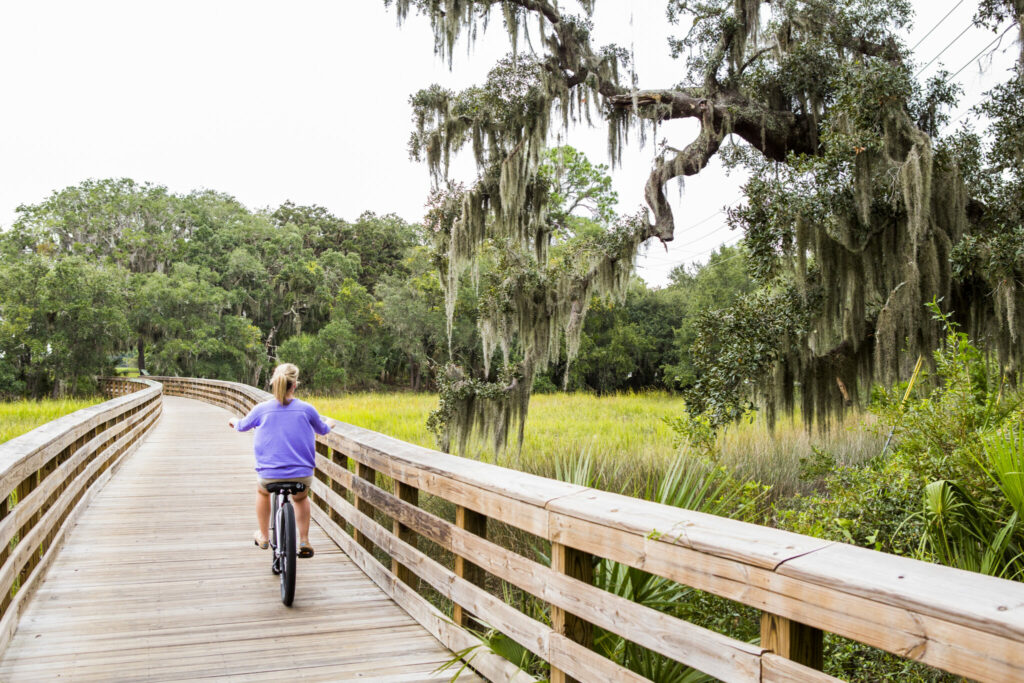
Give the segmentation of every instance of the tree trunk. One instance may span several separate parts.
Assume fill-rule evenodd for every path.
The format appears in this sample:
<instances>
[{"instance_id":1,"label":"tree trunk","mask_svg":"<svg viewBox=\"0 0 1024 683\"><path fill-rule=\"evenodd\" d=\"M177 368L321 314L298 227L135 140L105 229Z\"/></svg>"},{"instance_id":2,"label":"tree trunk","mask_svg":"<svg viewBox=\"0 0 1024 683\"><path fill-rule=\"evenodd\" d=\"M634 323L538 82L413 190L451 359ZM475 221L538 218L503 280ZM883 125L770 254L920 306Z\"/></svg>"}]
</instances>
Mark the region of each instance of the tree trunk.
<instances>
[{"instance_id":1,"label":"tree trunk","mask_svg":"<svg viewBox=\"0 0 1024 683\"><path fill-rule=\"evenodd\" d=\"M140 335L138 339L137 347L138 351L137 358L137 363L140 376L142 375L145 369L145 350L144 352L145 343L143 337Z\"/></svg>"}]
</instances>

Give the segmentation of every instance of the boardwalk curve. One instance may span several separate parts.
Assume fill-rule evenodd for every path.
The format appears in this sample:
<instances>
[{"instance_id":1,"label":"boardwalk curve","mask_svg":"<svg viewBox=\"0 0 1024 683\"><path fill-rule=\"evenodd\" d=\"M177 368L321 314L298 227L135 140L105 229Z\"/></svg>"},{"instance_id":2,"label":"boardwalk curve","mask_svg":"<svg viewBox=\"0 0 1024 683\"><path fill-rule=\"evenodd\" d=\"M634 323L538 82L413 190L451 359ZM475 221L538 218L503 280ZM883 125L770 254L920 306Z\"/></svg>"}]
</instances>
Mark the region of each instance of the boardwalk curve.
<instances>
[{"instance_id":1,"label":"boardwalk curve","mask_svg":"<svg viewBox=\"0 0 1024 683\"><path fill-rule=\"evenodd\" d=\"M424 681L449 679L450 674L433 672L453 655L380 590L314 523L310 533L317 555L300 563L295 606L289 609L280 604L277 578L270 573L268 553L255 548L249 539L254 528L251 436L234 433L226 425L230 412L190 399L165 396L162 418L144 442L84 510L22 616L17 631L0 661L0 680L172 680L223 677L251 680L271 679Z\"/></svg>"},{"instance_id":2,"label":"boardwalk curve","mask_svg":"<svg viewBox=\"0 0 1024 683\"><path fill-rule=\"evenodd\" d=\"M0 664L0 680L46 678L57 646L70 645L67 665L77 677L153 679L212 676L219 665L229 678L321 676L330 679L423 680L437 651L445 659L481 642L466 627L485 625L532 652L531 674L550 674L551 683L646 680L600 650L598 628L725 681L823 683L838 680L821 672L823 632L829 632L978 681L1024 681L1024 584L559 482L434 451L344 423L317 439L316 476L311 489L313 519L342 552L333 551L319 530L313 539L321 551L311 564L300 564L298 609L322 605L329 609L295 625L257 611L274 605L276 589L262 556L246 543L251 527L245 481L251 487L248 438L223 429L228 413L241 414L270 394L240 383L167 377L103 382L116 398L51 423L0 446L0 592L0 652L23 621ZM601 583L612 562L760 609L761 642L742 642L632 601ZM495 654L477 648L471 666L488 680L525 683L536 678ZM133 487L120 474L102 488L120 463L126 473L148 464L150 449L179 450L174 465L160 465ZM186 583L233 597L226 608L192 599ZM507 540L512 527L532 536L531 552L520 553ZM337 668L350 653L373 665L350 675ZM367 579L394 603L374 597L356 617L350 607L373 593ZM122 565L137 572L122 586L106 573ZM288 669L265 664L267 648L287 655ZM104 666L99 660L115 641L128 648ZM70 578L70 588L39 580L52 563L52 579ZM400 674L385 667L404 666L404 656L422 657ZM78 532L102 540L96 545L77 546ZM386 637L400 633L400 648L392 656ZM200 613L200 625L182 622L185 611ZM113 551L112 560L95 559L94 547ZM161 504L163 516L131 518L152 509ZM397 620L374 633L377 616ZM157 600L137 592L142 585L156 589ZM117 512L109 523L92 521L103 512ZM180 473L193 473L183 484L167 483ZM268 624L280 630L268 640L262 628ZM224 580L223 566L235 569L234 580ZM179 572L184 565L199 572L187 578ZM131 458L147 432L153 437ZM59 630L78 619L78 630ZM18 660L31 666L15 672Z\"/></svg>"}]
</instances>

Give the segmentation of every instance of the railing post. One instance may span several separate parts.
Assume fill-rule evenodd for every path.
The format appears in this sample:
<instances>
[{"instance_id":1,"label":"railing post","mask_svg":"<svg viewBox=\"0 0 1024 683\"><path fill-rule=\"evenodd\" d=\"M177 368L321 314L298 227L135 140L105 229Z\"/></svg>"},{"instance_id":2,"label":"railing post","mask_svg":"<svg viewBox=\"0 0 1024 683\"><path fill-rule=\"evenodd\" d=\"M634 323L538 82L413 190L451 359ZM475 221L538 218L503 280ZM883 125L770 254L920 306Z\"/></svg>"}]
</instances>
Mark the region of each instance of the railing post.
<instances>
[{"instance_id":1,"label":"railing post","mask_svg":"<svg viewBox=\"0 0 1024 683\"><path fill-rule=\"evenodd\" d=\"M357 463L357 468L356 475L374 485L376 484L376 471L370 467L362 463ZM374 508L372 504L367 501L361 499L353 493L356 509L372 519L374 518ZM356 541L368 551L372 553L375 546L370 539L363 534L358 529L354 529L354 537Z\"/></svg>"},{"instance_id":2,"label":"railing post","mask_svg":"<svg viewBox=\"0 0 1024 683\"><path fill-rule=\"evenodd\" d=\"M395 479L394 484L394 494L403 501L418 506L418 489ZM398 539L415 547L417 543L417 535L412 529L395 520L393 524L393 533ZM392 558L392 571L400 581L409 585L415 585L416 576L409 568L402 565L396 560Z\"/></svg>"},{"instance_id":3,"label":"railing post","mask_svg":"<svg viewBox=\"0 0 1024 683\"><path fill-rule=\"evenodd\" d=\"M486 539L487 529L487 516L461 506L456 507L456 526ZM481 588L485 588L485 571L456 553L454 570L456 575ZM460 605L456 604L453 607L453 620L455 624L465 627L472 625L470 616Z\"/></svg>"},{"instance_id":4,"label":"railing post","mask_svg":"<svg viewBox=\"0 0 1024 683\"><path fill-rule=\"evenodd\" d=\"M332 447L330 459L338 466L343 469L348 469L348 460L347 456ZM330 508L330 518L344 531L346 522L343 516L332 508ZM346 490L342 483L331 479L331 489L340 496L344 498Z\"/></svg>"},{"instance_id":5,"label":"railing post","mask_svg":"<svg viewBox=\"0 0 1024 683\"><path fill-rule=\"evenodd\" d=\"M761 612L761 647L797 663L819 670L823 669L823 632L819 629L767 612Z\"/></svg>"},{"instance_id":6,"label":"railing post","mask_svg":"<svg viewBox=\"0 0 1024 683\"><path fill-rule=\"evenodd\" d=\"M551 543L551 566L553 570L589 584L593 584L593 555L556 542ZM553 631L587 648L592 646L592 624L554 605L551 605L551 618ZM576 679L569 676L563 671L552 666L550 678L551 683L576 683Z\"/></svg>"},{"instance_id":7,"label":"railing post","mask_svg":"<svg viewBox=\"0 0 1024 683\"><path fill-rule=\"evenodd\" d=\"M315 452L327 459L330 459L330 448L327 444L317 440L315 443ZM329 484L331 480L325 472L315 468L314 473L315 478L325 484ZM321 499L311 491L307 493L313 503L324 509L328 509Z\"/></svg>"}]
</instances>

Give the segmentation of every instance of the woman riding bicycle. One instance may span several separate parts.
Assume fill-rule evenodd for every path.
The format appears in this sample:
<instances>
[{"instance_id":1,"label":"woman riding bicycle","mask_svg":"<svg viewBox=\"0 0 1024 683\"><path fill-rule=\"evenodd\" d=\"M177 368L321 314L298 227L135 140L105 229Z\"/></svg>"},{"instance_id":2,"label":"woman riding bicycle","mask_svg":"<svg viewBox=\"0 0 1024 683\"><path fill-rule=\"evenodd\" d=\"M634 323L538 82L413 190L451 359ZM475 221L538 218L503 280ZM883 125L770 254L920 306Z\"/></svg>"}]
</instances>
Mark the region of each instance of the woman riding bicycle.
<instances>
[{"instance_id":1,"label":"woman riding bicycle","mask_svg":"<svg viewBox=\"0 0 1024 683\"><path fill-rule=\"evenodd\" d=\"M284 481L300 482L310 488L315 464L315 433L326 435L337 422L330 419L323 419L311 405L294 397L299 371L295 364L285 363L276 367L271 378L271 387L275 398L254 406L248 414L239 420L231 419L228 424L241 433L257 427L254 444L257 478L256 510L258 529L254 535L254 543L262 549L267 549L270 506L267 484ZM310 508L307 491L292 496L300 541L298 551L298 557L312 557L314 552L309 542Z\"/></svg>"}]
</instances>

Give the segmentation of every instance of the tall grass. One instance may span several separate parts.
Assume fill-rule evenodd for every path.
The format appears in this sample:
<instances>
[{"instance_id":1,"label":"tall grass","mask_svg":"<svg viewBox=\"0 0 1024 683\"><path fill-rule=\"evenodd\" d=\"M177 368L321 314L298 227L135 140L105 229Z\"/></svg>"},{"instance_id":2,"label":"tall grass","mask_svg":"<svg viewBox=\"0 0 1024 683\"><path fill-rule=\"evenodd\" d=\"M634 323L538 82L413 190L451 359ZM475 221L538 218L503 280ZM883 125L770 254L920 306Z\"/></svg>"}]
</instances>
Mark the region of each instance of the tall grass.
<instances>
[{"instance_id":1,"label":"tall grass","mask_svg":"<svg viewBox=\"0 0 1024 683\"><path fill-rule=\"evenodd\" d=\"M16 437L52 420L80 409L101 402L102 398L97 397L84 399L61 399L55 400L0 402L0 444Z\"/></svg>"},{"instance_id":2,"label":"tall grass","mask_svg":"<svg viewBox=\"0 0 1024 683\"><path fill-rule=\"evenodd\" d=\"M797 415L791 420L784 420L777 423L774 431L769 432L763 420L745 420L729 427L719 436L717 446L721 454L721 463L743 479L749 479L772 487L772 497L776 499L813 491L820 483L817 477L807 475L807 469L804 464L815 459L816 453L826 455L829 460L838 465L856 465L881 452L885 439L874 417L866 413L847 412L843 420L832 424L824 432L815 428L808 430Z\"/></svg>"},{"instance_id":3,"label":"tall grass","mask_svg":"<svg viewBox=\"0 0 1024 683\"><path fill-rule=\"evenodd\" d=\"M561 479L559 468L585 457L593 468L595 484L602 489L643 497L682 454L674 432L662 418L681 415L684 405L681 398L662 392L597 397L589 394L540 394L532 397L522 450L512 447L497 455L487 444L472 443L466 456L542 476ZM807 431L798 419L780 422L771 433L761 420L746 420L729 427L717 438L721 464L741 477L772 486L774 498L812 491L816 484L813 478L801 477L801 461L813 458L815 449L829 454L837 463L854 464L880 452L885 435L878 435L866 418L848 413L846 419L823 433ZM307 397L323 414L418 445L435 448L436 441L425 425L428 414L436 405L436 395L420 393L355 393L337 397L319 396Z\"/></svg>"}]
</instances>

